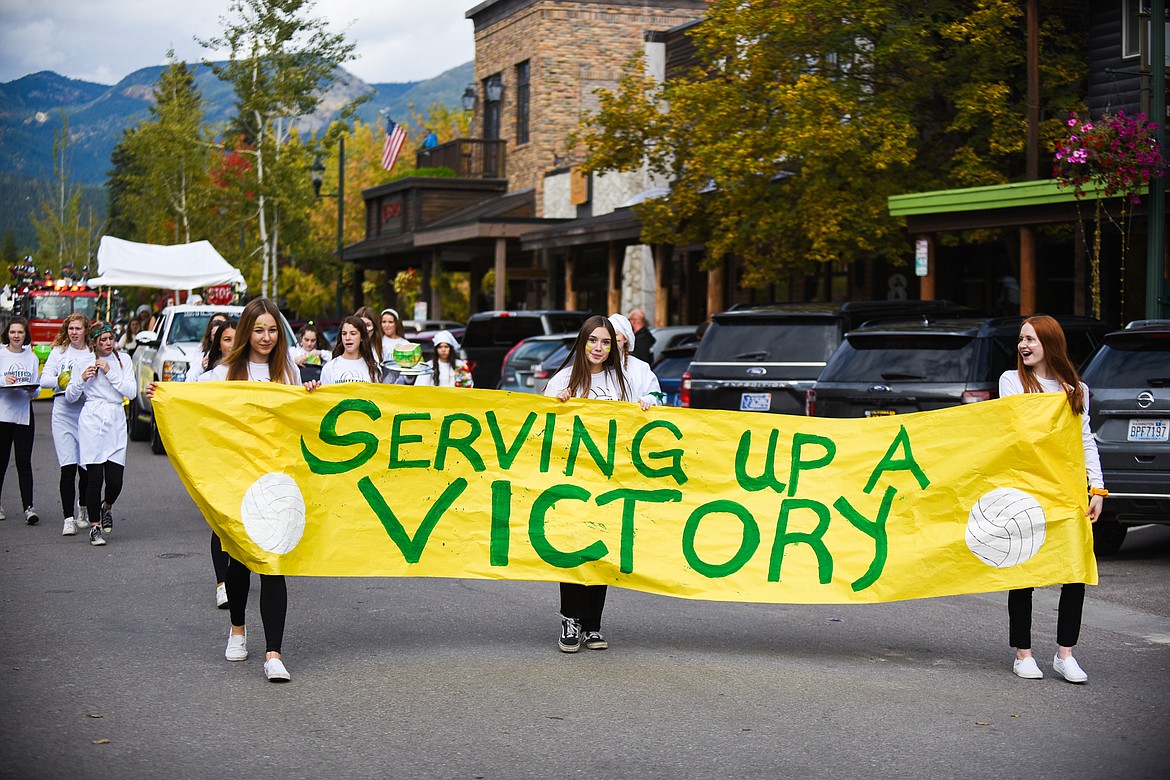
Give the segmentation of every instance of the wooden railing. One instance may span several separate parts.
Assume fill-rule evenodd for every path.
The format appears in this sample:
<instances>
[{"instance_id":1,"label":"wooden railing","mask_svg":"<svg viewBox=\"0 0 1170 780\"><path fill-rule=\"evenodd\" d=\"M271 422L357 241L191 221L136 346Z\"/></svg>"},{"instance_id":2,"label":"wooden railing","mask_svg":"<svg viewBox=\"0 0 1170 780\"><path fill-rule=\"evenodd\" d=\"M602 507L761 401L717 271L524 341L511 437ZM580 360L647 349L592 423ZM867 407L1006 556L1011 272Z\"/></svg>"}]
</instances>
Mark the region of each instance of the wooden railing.
<instances>
[{"instance_id":1,"label":"wooden railing","mask_svg":"<svg viewBox=\"0 0 1170 780\"><path fill-rule=\"evenodd\" d=\"M506 152L506 140L457 139L428 149L420 149L416 156L416 164L417 168L445 167L454 170L459 178L485 179L506 178L505 156Z\"/></svg>"}]
</instances>

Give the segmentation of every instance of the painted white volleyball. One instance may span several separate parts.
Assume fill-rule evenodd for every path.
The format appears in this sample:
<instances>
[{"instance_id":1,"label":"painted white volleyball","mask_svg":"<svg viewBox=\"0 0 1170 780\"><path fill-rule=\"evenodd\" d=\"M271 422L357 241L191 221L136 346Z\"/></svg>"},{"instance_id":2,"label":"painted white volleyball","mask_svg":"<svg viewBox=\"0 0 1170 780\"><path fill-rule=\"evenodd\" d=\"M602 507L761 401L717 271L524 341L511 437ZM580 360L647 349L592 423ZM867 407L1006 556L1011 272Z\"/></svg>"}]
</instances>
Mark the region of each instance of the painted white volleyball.
<instances>
[{"instance_id":1,"label":"painted white volleyball","mask_svg":"<svg viewBox=\"0 0 1170 780\"><path fill-rule=\"evenodd\" d=\"M1029 560L1038 552L1046 537L1046 519L1042 508L1032 496L1016 488L1000 488L989 492L981 497L970 511L965 537L967 545L973 554L989 566L1003 568L1014 566Z\"/></svg>"},{"instance_id":2,"label":"painted white volleyball","mask_svg":"<svg viewBox=\"0 0 1170 780\"><path fill-rule=\"evenodd\" d=\"M256 545L265 550L277 554L285 554L295 548L301 539L305 528L305 505L303 497L295 481L288 475L281 473L268 473L257 479L245 492L241 505L241 518L247 534Z\"/></svg>"}]
</instances>

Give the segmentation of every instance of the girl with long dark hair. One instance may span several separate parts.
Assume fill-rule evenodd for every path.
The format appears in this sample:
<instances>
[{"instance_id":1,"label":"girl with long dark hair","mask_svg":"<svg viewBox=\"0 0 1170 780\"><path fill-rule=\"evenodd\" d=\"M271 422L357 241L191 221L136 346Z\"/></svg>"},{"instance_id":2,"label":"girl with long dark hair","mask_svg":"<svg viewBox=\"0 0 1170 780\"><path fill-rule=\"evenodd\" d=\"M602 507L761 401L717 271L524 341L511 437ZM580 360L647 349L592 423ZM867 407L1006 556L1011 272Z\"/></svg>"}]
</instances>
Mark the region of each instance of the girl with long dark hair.
<instances>
[{"instance_id":1,"label":"girl with long dark hair","mask_svg":"<svg viewBox=\"0 0 1170 780\"><path fill-rule=\"evenodd\" d=\"M34 490L31 457L35 432L35 421L31 401L39 392L39 361L29 347L29 324L23 317L12 317L5 329L3 337L4 349L0 349L0 381L14 388L0 391L0 492L7 470L10 453L15 449L19 485L26 524L33 526L40 521L34 506ZM0 508L0 521L6 518Z\"/></svg>"},{"instance_id":2,"label":"girl with long dark hair","mask_svg":"<svg viewBox=\"0 0 1170 780\"><path fill-rule=\"evenodd\" d=\"M354 315L345 319L339 330L338 343L335 347L333 357L322 369L320 381L306 383L306 387L311 390L320 385L324 385L355 382L366 382L377 383L382 381L383 369L374 356L371 338L362 319Z\"/></svg>"}]
</instances>

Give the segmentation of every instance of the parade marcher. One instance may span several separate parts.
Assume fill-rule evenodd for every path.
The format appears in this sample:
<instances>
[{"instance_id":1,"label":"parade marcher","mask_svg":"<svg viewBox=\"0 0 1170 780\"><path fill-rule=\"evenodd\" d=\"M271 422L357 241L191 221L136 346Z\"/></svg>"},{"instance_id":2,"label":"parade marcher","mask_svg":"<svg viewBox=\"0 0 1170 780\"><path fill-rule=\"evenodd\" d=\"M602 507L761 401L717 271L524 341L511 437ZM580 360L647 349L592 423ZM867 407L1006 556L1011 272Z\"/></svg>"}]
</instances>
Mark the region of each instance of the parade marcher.
<instances>
[{"instance_id":1,"label":"parade marcher","mask_svg":"<svg viewBox=\"0 0 1170 780\"><path fill-rule=\"evenodd\" d=\"M35 421L31 401L39 392L39 362L29 346L29 324L23 317L12 317L5 330L3 341L5 348L0 351L0 376L5 385L17 387L0 391L0 492L7 472L10 454L14 449L20 491L25 520L28 525L35 525L40 521L34 506L34 489L31 457L35 432ZM0 521L6 518L0 507Z\"/></svg>"},{"instance_id":2,"label":"parade marcher","mask_svg":"<svg viewBox=\"0 0 1170 780\"><path fill-rule=\"evenodd\" d=\"M323 367L319 382L307 382L305 388L312 390L321 385L325 385L357 382L378 383L382 381L383 369L374 356L371 338L362 319L352 316L345 319L340 328L333 358Z\"/></svg>"},{"instance_id":3,"label":"parade marcher","mask_svg":"<svg viewBox=\"0 0 1170 780\"><path fill-rule=\"evenodd\" d=\"M382 339L379 337L381 333L379 324L380 319L373 309L367 306L362 306L355 311L354 315L365 322L376 360L381 363L392 358L392 354L384 354L382 350Z\"/></svg>"},{"instance_id":4,"label":"parade marcher","mask_svg":"<svg viewBox=\"0 0 1170 780\"><path fill-rule=\"evenodd\" d=\"M640 309L634 309L629 312L628 319L632 326L633 334L631 353L648 364L652 364L652 348L656 340L647 323L645 312Z\"/></svg>"},{"instance_id":5,"label":"parade marcher","mask_svg":"<svg viewBox=\"0 0 1170 780\"><path fill-rule=\"evenodd\" d=\"M319 331L314 324L309 323L301 327L298 333L298 343L292 350L292 357L297 366L303 368L307 363L321 365L333 358L333 353L319 345Z\"/></svg>"},{"instance_id":6,"label":"parade marcher","mask_svg":"<svg viewBox=\"0 0 1170 780\"><path fill-rule=\"evenodd\" d=\"M213 368L216 363L209 361L209 354L212 350L213 338L213 331L221 324L230 319L228 314L221 312L216 312L209 319L201 340L201 351L200 358L189 367L185 376L185 381L196 381L206 372Z\"/></svg>"},{"instance_id":7,"label":"parade marcher","mask_svg":"<svg viewBox=\"0 0 1170 780\"><path fill-rule=\"evenodd\" d=\"M379 319L381 336L381 354L384 360L392 359L394 349L404 345L410 347L410 342L405 338L402 323L397 311L391 308L382 309Z\"/></svg>"},{"instance_id":8,"label":"parade marcher","mask_svg":"<svg viewBox=\"0 0 1170 780\"><path fill-rule=\"evenodd\" d=\"M78 421L79 458L87 473L86 502L90 524L89 535L91 546L104 545L113 528L112 508L122 490L128 437L123 402L137 396L137 384L130 359L116 350L114 329L109 322L98 320L91 324L89 334L92 353L75 364L65 395L66 402L75 403L85 398Z\"/></svg>"},{"instance_id":9,"label":"parade marcher","mask_svg":"<svg viewBox=\"0 0 1170 780\"><path fill-rule=\"evenodd\" d=\"M1055 319L1044 314L1025 319L1020 328L1017 350L1017 369L1005 372L999 380L1000 397L1023 393L1056 392L1065 394L1072 411L1081 417L1082 438L1089 497L1086 515L1092 523L1096 522L1101 512L1106 491L1088 410L1089 390L1079 379L1069 357L1064 332ZM1057 635L1057 652L1053 660L1054 671L1069 682L1084 683L1088 677L1071 653L1079 638L1085 589L1084 583L1062 584L1058 610ZM1008 599L1010 645L1016 649L1012 672L1021 678L1038 679L1044 676L1033 656L1031 647L1032 588L1009 590ZM1026 474L1027 464L1020 464L1019 469Z\"/></svg>"},{"instance_id":10,"label":"parade marcher","mask_svg":"<svg viewBox=\"0 0 1170 780\"><path fill-rule=\"evenodd\" d=\"M563 402L573 398L630 401L636 400L615 348L617 337L612 323L606 317L595 315L588 318L580 329L565 366L551 378L544 393ZM567 653L577 652L582 644L589 649L601 650L609 647L600 630L607 589L605 585L590 586L571 583L561 583L561 629L558 644L560 650ZM652 404L641 399L640 404L644 411Z\"/></svg>"},{"instance_id":11,"label":"parade marcher","mask_svg":"<svg viewBox=\"0 0 1170 780\"><path fill-rule=\"evenodd\" d=\"M434 334L432 341L434 349L434 357L429 371L422 374L417 378L416 386L436 386L470 388L474 387L472 376L465 360L457 359L458 343L448 330L441 330Z\"/></svg>"},{"instance_id":12,"label":"parade marcher","mask_svg":"<svg viewBox=\"0 0 1170 780\"><path fill-rule=\"evenodd\" d=\"M234 322L226 320L220 322L212 332L210 350L207 355L206 362L209 368L213 368L221 362L225 355L229 353L233 345L236 326ZM225 584L228 564L228 555L223 551L221 541L213 530L211 538L211 553L216 585L216 607L223 609L228 608L228 598ZM208 381L215 377L209 369L197 378L202 381Z\"/></svg>"},{"instance_id":13,"label":"parade marcher","mask_svg":"<svg viewBox=\"0 0 1170 780\"><path fill-rule=\"evenodd\" d=\"M633 397L640 401L645 401L651 405L660 405L665 396L662 392L658 378L647 362L637 357L633 353L637 341L631 321L619 313L610 316L609 320L613 324L617 338L617 346L623 369L633 391Z\"/></svg>"},{"instance_id":14,"label":"parade marcher","mask_svg":"<svg viewBox=\"0 0 1170 780\"><path fill-rule=\"evenodd\" d=\"M46 359L40 382L42 388L51 389L54 395L51 418L51 430L60 469L60 494L64 518L62 535L75 535L78 530L89 530L87 502L87 470L81 465L78 432L78 422L85 401L84 396L71 404L65 397L65 390L70 382L75 365L87 365L93 360L87 337L90 322L84 314L74 313L66 317ZM80 502L75 512L75 502Z\"/></svg>"},{"instance_id":15,"label":"parade marcher","mask_svg":"<svg viewBox=\"0 0 1170 780\"><path fill-rule=\"evenodd\" d=\"M142 325L140 320L136 318L132 318L126 323L126 327L117 344L118 350L132 357L138 346L136 339L137 335L142 331Z\"/></svg>"},{"instance_id":16,"label":"parade marcher","mask_svg":"<svg viewBox=\"0 0 1170 780\"><path fill-rule=\"evenodd\" d=\"M237 337L230 353L212 370L213 380L274 382L301 385L299 370L292 361L279 310L270 299L258 298L248 303L242 311L236 330ZM260 574L260 609L266 644L264 670L266 678L273 682L285 682L291 678L280 656L287 611L287 585L283 576ZM230 661L243 661L248 658L245 623L251 572L243 563L229 557L226 584L231 624L224 658Z\"/></svg>"}]
</instances>

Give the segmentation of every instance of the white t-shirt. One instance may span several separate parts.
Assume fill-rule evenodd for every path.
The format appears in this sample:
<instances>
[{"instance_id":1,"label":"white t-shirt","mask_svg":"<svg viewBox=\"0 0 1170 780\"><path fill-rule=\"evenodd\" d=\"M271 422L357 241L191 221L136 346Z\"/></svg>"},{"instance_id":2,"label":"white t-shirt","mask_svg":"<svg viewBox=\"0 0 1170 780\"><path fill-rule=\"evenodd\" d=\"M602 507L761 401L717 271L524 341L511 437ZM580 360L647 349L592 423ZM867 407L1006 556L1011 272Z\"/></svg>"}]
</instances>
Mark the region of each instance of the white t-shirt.
<instances>
[{"instance_id":1,"label":"white t-shirt","mask_svg":"<svg viewBox=\"0 0 1170 780\"><path fill-rule=\"evenodd\" d=\"M29 425L29 420L31 399L39 393L39 360L26 345L20 352L13 352L5 346L0 348L0 381L7 382L6 377L12 375L16 380L16 384L28 384L36 385L28 390L14 389L0 390L0 421L22 425Z\"/></svg>"},{"instance_id":2,"label":"white t-shirt","mask_svg":"<svg viewBox=\"0 0 1170 780\"><path fill-rule=\"evenodd\" d=\"M375 382L381 379L372 377L365 361L361 359L352 359L339 355L322 367L320 381L321 385L362 382Z\"/></svg>"},{"instance_id":3,"label":"white t-shirt","mask_svg":"<svg viewBox=\"0 0 1170 780\"><path fill-rule=\"evenodd\" d=\"M1081 415L1082 429L1082 439L1087 475L1090 487L1104 488L1103 476L1099 456L1091 426L1088 408L1089 390L1082 381L1080 385L1083 394L1084 410ZM1002 374L999 381L999 397L1021 394L1025 392L1017 370L1009 370ZM1067 395L1064 387L1058 379L1036 378L1044 392Z\"/></svg>"},{"instance_id":4,"label":"white t-shirt","mask_svg":"<svg viewBox=\"0 0 1170 780\"><path fill-rule=\"evenodd\" d=\"M256 363L248 362L248 381L271 382L268 362ZM228 377L228 366L221 363L204 375L207 381L226 381ZM301 384L299 369L295 364L290 364L291 372L290 383Z\"/></svg>"},{"instance_id":5,"label":"white t-shirt","mask_svg":"<svg viewBox=\"0 0 1170 780\"><path fill-rule=\"evenodd\" d=\"M601 400L634 400L631 398L625 398L620 395L620 390L616 375L613 370L608 368L590 376L590 388L588 394L584 397ZM572 366L567 366L555 374L550 380L545 390L545 396L554 397L564 390L568 388L572 370ZM633 390L627 379L627 390L632 396Z\"/></svg>"}]
</instances>

